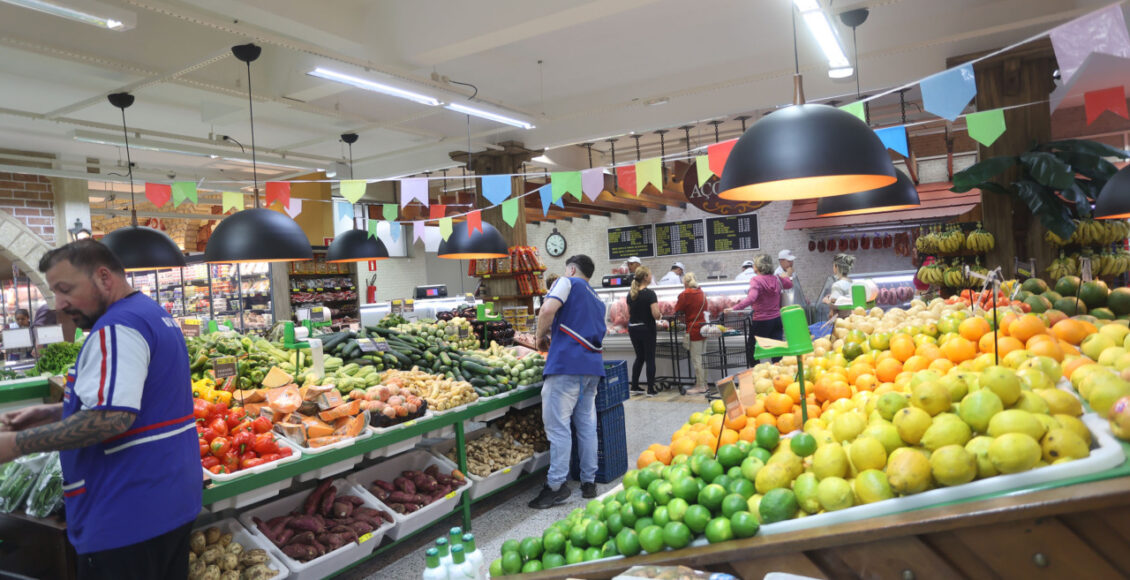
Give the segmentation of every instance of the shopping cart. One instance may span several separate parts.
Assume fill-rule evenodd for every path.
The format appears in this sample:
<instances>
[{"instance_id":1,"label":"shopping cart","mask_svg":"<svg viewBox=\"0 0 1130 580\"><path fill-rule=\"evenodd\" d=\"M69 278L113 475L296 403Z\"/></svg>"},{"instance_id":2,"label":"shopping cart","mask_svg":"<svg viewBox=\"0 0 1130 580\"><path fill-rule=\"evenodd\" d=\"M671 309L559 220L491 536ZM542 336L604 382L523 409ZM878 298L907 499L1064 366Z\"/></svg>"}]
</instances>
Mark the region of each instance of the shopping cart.
<instances>
[{"instance_id":1,"label":"shopping cart","mask_svg":"<svg viewBox=\"0 0 1130 580\"><path fill-rule=\"evenodd\" d=\"M750 320L748 313L742 312L725 312L720 320L713 323L722 325L726 328L725 332L717 336L708 337L706 347L703 354L703 361L705 369L719 371L719 377L726 377L746 368L746 338L749 332ZM707 388L706 399L711 400L720 398L714 382L709 382Z\"/></svg>"},{"instance_id":2,"label":"shopping cart","mask_svg":"<svg viewBox=\"0 0 1130 580\"><path fill-rule=\"evenodd\" d=\"M689 353L683 342L683 336L686 331L685 315L681 312L662 318L668 322L668 330L658 332L656 348L656 361L665 360L670 361L673 375L656 377L656 389L661 390L677 388L681 395L685 395L688 387L693 386L694 378ZM684 362L686 366L686 373L682 372Z\"/></svg>"}]
</instances>

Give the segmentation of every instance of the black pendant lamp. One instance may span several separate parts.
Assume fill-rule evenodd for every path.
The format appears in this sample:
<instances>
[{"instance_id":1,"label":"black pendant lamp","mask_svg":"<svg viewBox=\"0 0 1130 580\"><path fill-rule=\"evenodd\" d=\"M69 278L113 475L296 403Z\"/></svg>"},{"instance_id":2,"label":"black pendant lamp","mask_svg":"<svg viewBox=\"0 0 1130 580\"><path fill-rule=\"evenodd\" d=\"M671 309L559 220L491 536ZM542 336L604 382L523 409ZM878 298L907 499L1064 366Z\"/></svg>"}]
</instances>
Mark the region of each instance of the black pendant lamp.
<instances>
[{"instance_id":1,"label":"black pendant lamp","mask_svg":"<svg viewBox=\"0 0 1130 580\"><path fill-rule=\"evenodd\" d=\"M376 236L370 237L367 231L352 229L335 237L328 249L326 257L327 262L332 263L353 262L389 259L388 250L384 243ZM353 179L352 144L358 140L358 135L354 133L341 134L341 140L348 145L349 157L350 179Z\"/></svg>"},{"instance_id":2,"label":"black pendant lamp","mask_svg":"<svg viewBox=\"0 0 1130 580\"><path fill-rule=\"evenodd\" d=\"M1097 219L1125 219L1130 218L1130 169L1130 165L1116 172L1101 190L1094 207L1093 216Z\"/></svg>"},{"instance_id":3,"label":"black pendant lamp","mask_svg":"<svg viewBox=\"0 0 1130 580\"><path fill-rule=\"evenodd\" d=\"M839 196L820 198L817 202L817 215L823 217L853 215L891 211L912 208L920 205L919 195L913 182L904 172L897 171L897 183L885 187L872 190Z\"/></svg>"},{"instance_id":4,"label":"black pendant lamp","mask_svg":"<svg viewBox=\"0 0 1130 580\"><path fill-rule=\"evenodd\" d=\"M837 196L880 188L895 183L896 173L885 147L868 125L853 114L831 106L806 103L797 57L794 78L794 105L774 112L760 119L739 138L726 162L719 184L719 198L740 201L770 201ZM793 17L794 54L796 54L795 7Z\"/></svg>"},{"instance_id":5,"label":"black pendant lamp","mask_svg":"<svg viewBox=\"0 0 1130 580\"><path fill-rule=\"evenodd\" d=\"M465 221L454 224L452 232L446 241L441 241L438 251L438 257L448 259L480 259L503 258L509 256L509 247L501 234L492 224L481 222L482 231L468 235L469 224Z\"/></svg>"},{"instance_id":6,"label":"black pendant lamp","mask_svg":"<svg viewBox=\"0 0 1130 580\"><path fill-rule=\"evenodd\" d=\"M132 271L184 267L186 264L183 252L167 234L158 230L138 225L132 171L132 164L129 148L125 116L125 109L133 104L134 96L125 92L108 95L108 100L112 105L121 109L124 140L127 159L127 171L130 183L131 205L131 225L120 228L105 235L101 240L119 260L127 271Z\"/></svg>"},{"instance_id":7,"label":"black pendant lamp","mask_svg":"<svg viewBox=\"0 0 1130 580\"><path fill-rule=\"evenodd\" d=\"M217 226L208 240L205 252L205 260L209 263L270 262L313 260L313 253L307 236L296 222L285 214L260 207L257 173L250 63L259 58L262 48L254 44L234 46L232 50L235 57L246 64L248 76L248 94L251 125L251 146L255 208L240 211L222 220Z\"/></svg>"}]
</instances>

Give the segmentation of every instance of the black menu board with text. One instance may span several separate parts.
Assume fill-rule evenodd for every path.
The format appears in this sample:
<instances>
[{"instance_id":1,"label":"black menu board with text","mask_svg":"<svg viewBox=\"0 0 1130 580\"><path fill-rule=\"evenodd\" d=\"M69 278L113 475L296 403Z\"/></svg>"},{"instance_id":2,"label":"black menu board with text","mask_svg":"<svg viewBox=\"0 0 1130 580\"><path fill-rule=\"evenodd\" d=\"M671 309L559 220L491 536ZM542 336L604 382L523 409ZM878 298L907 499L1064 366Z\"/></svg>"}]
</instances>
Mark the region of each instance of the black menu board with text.
<instances>
[{"instance_id":1,"label":"black menu board with text","mask_svg":"<svg viewBox=\"0 0 1130 580\"><path fill-rule=\"evenodd\" d=\"M608 229L608 253L610 261L621 261L633 256L642 258L655 256L655 243L653 230L651 225L635 225Z\"/></svg>"},{"instance_id":2,"label":"black menu board with text","mask_svg":"<svg viewBox=\"0 0 1130 580\"><path fill-rule=\"evenodd\" d=\"M705 227L702 219L685 221L661 223L656 224L656 256L669 256L687 254L706 253Z\"/></svg>"},{"instance_id":3,"label":"black menu board with text","mask_svg":"<svg viewBox=\"0 0 1130 580\"><path fill-rule=\"evenodd\" d=\"M706 227L707 247L709 252L749 250L759 250L759 244L757 214L747 214L743 215L712 218L706 219Z\"/></svg>"}]
</instances>

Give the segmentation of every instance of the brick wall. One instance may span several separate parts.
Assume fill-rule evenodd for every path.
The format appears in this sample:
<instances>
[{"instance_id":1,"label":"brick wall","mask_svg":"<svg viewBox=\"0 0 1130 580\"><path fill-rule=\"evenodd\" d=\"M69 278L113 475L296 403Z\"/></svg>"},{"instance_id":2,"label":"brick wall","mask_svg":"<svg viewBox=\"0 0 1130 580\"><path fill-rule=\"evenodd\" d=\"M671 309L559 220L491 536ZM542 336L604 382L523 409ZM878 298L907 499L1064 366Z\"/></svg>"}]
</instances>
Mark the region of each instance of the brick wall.
<instances>
[{"instance_id":1,"label":"brick wall","mask_svg":"<svg viewBox=\"0 0 1130 580\"><path fill-rule=\"evenodd\" d=\"M50 181L47 177L26 174L0 173L0 209L12 215L49 244L55 244L55 228L53 192Z\"/></svg>"}]
</instances>

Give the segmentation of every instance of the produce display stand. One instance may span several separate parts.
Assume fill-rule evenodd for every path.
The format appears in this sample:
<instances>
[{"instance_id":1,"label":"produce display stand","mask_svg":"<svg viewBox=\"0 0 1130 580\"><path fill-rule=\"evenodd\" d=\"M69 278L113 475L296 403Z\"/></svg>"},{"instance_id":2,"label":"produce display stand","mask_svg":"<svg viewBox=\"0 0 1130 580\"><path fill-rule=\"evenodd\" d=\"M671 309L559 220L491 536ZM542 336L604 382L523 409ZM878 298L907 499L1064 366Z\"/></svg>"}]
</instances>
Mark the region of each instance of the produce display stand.
<instances>
[{"instance_id":1,"label":"produce display stand","mask_svg":"<svg viewBox=\"0 0 1130 580\"><path fill-rule=\"evenodd\" d=\"M48 378L42 377L30 377L5 381L0 381L0 412L6 411L29 405L43 403L50 393Z\"/></svg>"}]
</instances>

